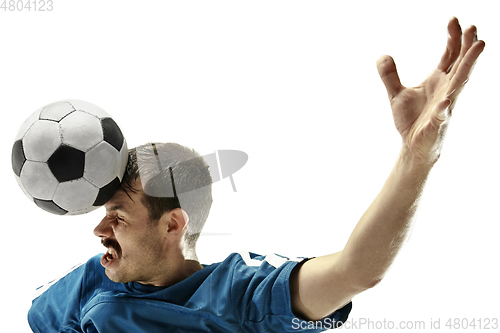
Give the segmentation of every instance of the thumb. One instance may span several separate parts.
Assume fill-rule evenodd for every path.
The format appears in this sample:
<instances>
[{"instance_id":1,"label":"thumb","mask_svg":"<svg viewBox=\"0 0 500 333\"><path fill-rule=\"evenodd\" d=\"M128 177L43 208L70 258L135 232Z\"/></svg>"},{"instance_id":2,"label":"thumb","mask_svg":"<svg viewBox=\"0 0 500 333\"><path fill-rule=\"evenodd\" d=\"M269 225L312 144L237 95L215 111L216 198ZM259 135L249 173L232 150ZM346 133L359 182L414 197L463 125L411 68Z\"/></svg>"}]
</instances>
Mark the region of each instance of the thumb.
<instances>
[{"instance_id":1,"label":"thumb","mask_svg":"<svg viewBox=\"0 0 500 333\"><path fill-rule=\"evenodd\" d=\"M377 68L380 76L385 86L390 100L397 96L404 87L401 83L398 75L395 63L392 57L388 56L389 55L384 55L377 60Z\"/></svg>"}]
</instances>

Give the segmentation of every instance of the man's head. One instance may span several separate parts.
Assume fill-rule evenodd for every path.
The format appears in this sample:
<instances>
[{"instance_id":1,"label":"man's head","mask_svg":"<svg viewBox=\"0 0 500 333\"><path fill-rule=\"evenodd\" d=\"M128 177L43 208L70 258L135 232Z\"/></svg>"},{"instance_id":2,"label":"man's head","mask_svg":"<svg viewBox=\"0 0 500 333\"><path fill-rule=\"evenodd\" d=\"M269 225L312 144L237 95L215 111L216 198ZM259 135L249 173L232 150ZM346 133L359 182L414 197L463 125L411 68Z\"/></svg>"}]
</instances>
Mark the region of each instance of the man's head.
<instances>
[{"instance_id":1,"label":"man's head","mask_svg":"<svg viewBox=\"0 0 500 333\"><path fill-rule=\"evenodd\" d=\"M106 268L106 273L110 279L116 282L127 282L134 281L162 285L165 275L176 275L172 270L178 270L186 259L196 259L195 248L196 242L208 216L212 201L211 190L212 180L206 163L195 151L174 143L162 144L155 143L143 145L130 150L128 163L122 186L105 206L107 215L96 228L93 233L101 238L103 245L109 248L109 255L105 255L101 262Z\"/></svg>"}]
</instances>

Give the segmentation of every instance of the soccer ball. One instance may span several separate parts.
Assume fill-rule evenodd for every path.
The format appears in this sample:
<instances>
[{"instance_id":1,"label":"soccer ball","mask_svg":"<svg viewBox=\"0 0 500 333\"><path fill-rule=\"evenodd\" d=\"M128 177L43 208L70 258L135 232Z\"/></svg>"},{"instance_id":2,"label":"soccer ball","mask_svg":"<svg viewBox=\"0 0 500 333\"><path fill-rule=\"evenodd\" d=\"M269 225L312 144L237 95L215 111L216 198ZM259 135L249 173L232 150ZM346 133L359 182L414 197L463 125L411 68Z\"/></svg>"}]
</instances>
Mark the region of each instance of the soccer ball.
<instances>
[{"instance_id":1,"label":"soccer ball","mask_svg":"<svg viewBox=\"0 0 500 333\"><path fill-rule=\"evenodd\" d=\"M19 185L27 196L39 207L49 212L60 215L75 215L89 212L105 204L120 186L125 170L128 158L127 143L120 129L108 113L93 104L78 100L65 100L50 104L35 111L22 125L16 137L12 151L12 167Z\"/></svg>"}]
</instances>

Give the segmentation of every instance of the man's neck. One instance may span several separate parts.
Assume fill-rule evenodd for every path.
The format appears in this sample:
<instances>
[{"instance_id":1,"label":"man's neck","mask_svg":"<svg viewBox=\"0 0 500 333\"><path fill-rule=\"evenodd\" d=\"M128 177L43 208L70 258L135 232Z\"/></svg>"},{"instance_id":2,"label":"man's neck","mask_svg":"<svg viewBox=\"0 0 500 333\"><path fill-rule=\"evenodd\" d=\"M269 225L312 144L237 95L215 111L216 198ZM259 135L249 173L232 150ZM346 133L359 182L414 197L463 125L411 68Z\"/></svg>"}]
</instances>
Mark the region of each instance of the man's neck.
<instances>
[{"instance_id":1,"label":"man's neck","mask_svg":"<svg viewBox=\"0 0 500 333\"><path fill-rule=\"evenodd\" d=\"M204 268L197 260L188 259L184 259L180 261L178 265L171 265L164 271L158 274L158 277L148 281L135 281L144 285L150 285L155 286L168 287L180 282L189 277L196 272Z\"/></svg>"}]
</instances>

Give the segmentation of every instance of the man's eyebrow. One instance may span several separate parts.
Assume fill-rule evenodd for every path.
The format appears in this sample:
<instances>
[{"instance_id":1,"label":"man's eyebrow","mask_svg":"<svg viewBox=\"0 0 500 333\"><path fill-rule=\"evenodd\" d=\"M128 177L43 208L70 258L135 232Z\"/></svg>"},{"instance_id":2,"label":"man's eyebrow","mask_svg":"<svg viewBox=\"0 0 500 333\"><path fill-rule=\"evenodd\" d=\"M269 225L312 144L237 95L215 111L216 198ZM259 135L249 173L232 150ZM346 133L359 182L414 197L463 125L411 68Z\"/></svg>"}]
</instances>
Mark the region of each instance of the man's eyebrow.
<instances>
[{"instance_id":1,"label":"man's eyebrow","mask_svg":"<svg viewBox=\"0 0 500 333\"><path fill-rule=\"evenodd\" d=\"M110 212L118 210L125 212L127 212L127 211L124 207L124 206L119 204L112 206L110 209L106 210Z\"/></svg>"}]
</instances>

